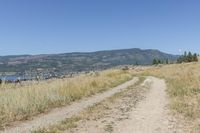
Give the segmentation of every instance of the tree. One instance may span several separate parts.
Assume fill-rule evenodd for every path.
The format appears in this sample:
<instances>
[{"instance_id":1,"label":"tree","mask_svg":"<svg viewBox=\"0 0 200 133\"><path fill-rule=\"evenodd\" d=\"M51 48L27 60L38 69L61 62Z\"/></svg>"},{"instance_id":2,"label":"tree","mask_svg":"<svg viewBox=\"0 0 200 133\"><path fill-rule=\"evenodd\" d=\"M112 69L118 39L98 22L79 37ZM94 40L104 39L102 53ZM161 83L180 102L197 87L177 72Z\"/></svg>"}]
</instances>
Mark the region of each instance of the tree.
<instances>
[{"instance_id":1,"label":"tree","mask_svg":"<svg viewBox=\"0 0 200 133\"><path fill-rule=\"evenodd\" d=\"M164 61L159 59L155 59L155 57L152 62L153 65L164 64Z\"/></svg>"},{"instance_id":2,"label":"tree","mask_svg":"<svg viewBox=\"0 0 200 133\"><path fill-rule=\"evenodd\" d=\"M193 57L191 52L189 52L187 58L187 62L192 62L193 61Z\"/></svg>"},{"instance_id":3,"label":"tree","mask_svg":"<svg viewBox=\"0 0 200 133\"><path fill-rule=\"evenodd\" d=\"M193 56L193 61L198 62L198 57L196 53L194 53Z\"/></svg>"},{"instance_id":4,"label":"tree","mask_svg":"<svg viewBox=\"0 0 200 133\"><path fill-rule=\"evenodd\" d=\"M153 62L152 64L154 65L157 65L158 63L156 59L154 57Z\"/></svg>"},{"instance_id":5,"label":"tree","mask_svg":"<svg viewBox=\"0 0 200 133\"><path fill-rule=\"evenodd\" d=\"M167 58L165 63L168 64L169 64L169 62Z\"/></svg>"},{"instance_id":6,"label":"tree","mask_svg":"<svg viewBox=\"0 0 200 133\"><path fill-rule=\"evenodd\" d=\"M160 59L157 60L158 64L161 64L162 63Z\"/></svg>"},{"instance_id":7,"label":"tree","mask_svg":"<svg viewBox=\"0 0 200 133\"><path fill-rule=\"evenodd\" d=\"M183 57L186 58L187 56L187 52L185 50Z\"/></svg>"}]
</instances>

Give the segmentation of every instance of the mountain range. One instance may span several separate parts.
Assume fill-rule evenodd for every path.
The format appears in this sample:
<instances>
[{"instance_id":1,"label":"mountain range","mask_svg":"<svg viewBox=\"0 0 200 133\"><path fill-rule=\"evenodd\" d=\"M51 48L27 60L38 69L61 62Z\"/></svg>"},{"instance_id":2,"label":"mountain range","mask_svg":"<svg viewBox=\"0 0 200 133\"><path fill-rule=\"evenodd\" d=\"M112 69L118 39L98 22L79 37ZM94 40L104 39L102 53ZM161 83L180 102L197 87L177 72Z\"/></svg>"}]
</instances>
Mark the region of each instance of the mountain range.
<instances>
[{"instance_id":1,"label":"mountain range","mask_svg":"<svg viewBox=\"0 0 200 133\"><path fill-rule=\"evenodd\" d=\"M63 71L67 72L78 71L86 71L100 69L104 69L120 65L148 65L152 64L153 59L157 59L164 60L168 59L169 61L173 61L177 59L178 57L177 55L173 55L162 52L158 50L148 49L145 50L136 48L131 48L133 49L110 50L105 51L89 52L77 52L69 53L55 54L33 55L20 55L14 56L16 55L8 56L0 56L0 72L22 72L32 70L40 70Z\"/></svg>"}]
</instances>

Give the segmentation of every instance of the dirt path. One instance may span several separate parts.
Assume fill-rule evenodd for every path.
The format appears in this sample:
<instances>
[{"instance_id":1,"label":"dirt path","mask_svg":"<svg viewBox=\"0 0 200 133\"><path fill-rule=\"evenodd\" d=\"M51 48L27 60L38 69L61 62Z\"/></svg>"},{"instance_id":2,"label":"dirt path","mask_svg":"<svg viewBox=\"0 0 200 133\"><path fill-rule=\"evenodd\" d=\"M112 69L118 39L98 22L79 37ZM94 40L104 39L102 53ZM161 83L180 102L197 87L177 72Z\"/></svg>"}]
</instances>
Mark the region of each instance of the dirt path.
<instances>
[{"instance_id":1,"label":"dirt path","mask_svg":"<svg viewBox=\"0 0 200 133\"><path fill-rule=\"evenodd\" d=\"M113 101L108 99L97 106L93 109L92 113L83 113L84 119L76 123L76 127L71 129L66 130L65 133L124 133L181 133L181 131L177 130L176 123L173 117L171 117L169 113L168 102L168 98L165 91L166 87L165 81L154 77L148 77L143 84L135 88L130 89L122 94Z\"/></svg>"},{"instance_id":2,"label":"dirt path","mask_svg":"<svg viewBox=\"0 0 200 133\"><path fill-rule=\"evenodd\" d=\"M9 128L4 131L1 132L4 133L26 133L31 131L32 130L37 130L35 129L46 127L50 125L56 124L61 121L72 116L77 114L86 108L100 102L106 98L107 98L117 93L136 83L139 79L137 78L133 78L133 79L123 84L109 90L105 92L101 93L98 94L91 97L82 99L79 101L75 102L68 106L67 107L59 108L53 110L47 114L38 116L29 121L26 121L19 123L13 127Z\"/></svg>"},{"instance_id":3,"label":"dirt path","mask_svg":"<svg viewBox=\"0 0 200 133\"><path fill-rule=\"evenodd\" d=\"M166 90L166 86L164 80L161 80L157 78L151 77L148 79L152 81L150 92L147 94L145 99L140 102L136 108L130 114L130 119L124 121L118 125L117 126L115 130L114 128L114 132L119 133L168 133L172 133L177 132L175 125L172 118L169 115L167 104L168 106L168 98L167 98L165 90Z\"/></svg>"}]
</instances>

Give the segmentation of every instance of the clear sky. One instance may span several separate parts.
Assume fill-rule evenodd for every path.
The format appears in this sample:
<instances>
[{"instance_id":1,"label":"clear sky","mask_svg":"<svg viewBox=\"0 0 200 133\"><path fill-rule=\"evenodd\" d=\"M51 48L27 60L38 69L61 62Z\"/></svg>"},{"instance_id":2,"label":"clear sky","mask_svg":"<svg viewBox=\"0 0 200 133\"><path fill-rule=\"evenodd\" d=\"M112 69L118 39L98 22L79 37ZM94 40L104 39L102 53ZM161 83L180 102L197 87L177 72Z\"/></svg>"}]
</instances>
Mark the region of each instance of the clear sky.
<instances>
[{"instance_id":1,"label":"clear sky","mask_svg":"<svg viewBox=\"0 0 200 133\"><path fill-rule=\"evenodd\" d=\"M0 55L33 54L58 53L72 52L81 51L85 52L90 51L113 49L130 48L155 49L174 54L178 54L182 51L189 50L200 53L200 0L0 0Z\"/></svg>"}]
</instances>

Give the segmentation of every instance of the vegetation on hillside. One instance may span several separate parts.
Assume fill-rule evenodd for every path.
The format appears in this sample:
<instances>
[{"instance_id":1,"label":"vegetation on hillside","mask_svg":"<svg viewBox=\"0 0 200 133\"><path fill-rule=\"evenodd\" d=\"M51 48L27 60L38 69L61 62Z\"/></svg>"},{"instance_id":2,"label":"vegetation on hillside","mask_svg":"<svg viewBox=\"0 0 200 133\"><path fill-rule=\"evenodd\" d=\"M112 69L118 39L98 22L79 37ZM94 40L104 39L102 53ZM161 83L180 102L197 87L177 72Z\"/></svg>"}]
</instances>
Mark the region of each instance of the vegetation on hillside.
<instances>
[{"instance_id":1,"label":"vegetation on hillside","mask_svg":"<svg viewBox=\"0 0 200 133\"><path fill-rule=\"evenodd\" d=\"M158 59L153 59L152 63L153 65L164 64L169 64L169 60L168 59L164 60Z\"/></svg>"},{"instance_id":2,"label":"vegetation on hillside","mask_svg":"<svg viewBox=\"0 0 200 133\"><path fill-rule=\"evenodd\" d=\"M43 69L43 71L47 70L63 72L80 71L100 70L109 68L120 65L147 65L151 64L154 58L163 60L165 59L169 59L170 61L174 60L173 61L177 59L177 56L172 55L161 52L157 50L152 50L130 49L123 49L121 50L117 50L103 51L87 53L73 53L45 55L37 55L33 56L29 55L17 56L8 56L0 57L0 72L18 72L33 71L39 69L37 68Z\"/></svg>"},{"instance_id":3,"label":"vegetation on hillside","mask_svg":"<svg viewBox=\"0 0 200 133\"><path fill-rule=\"evenodd\" d=\"M196 53L192 54L191 52L186 53L188 52L184 52L184 55L180 56L177 60L177 63L190 62L198 62L198 55Z\"/></svg>"},{"instance_id":4,"label":"vegetation on hillside","mask_svg":"<svg viewBox=\"0 0 200 133\"><path fill-rule=\"evenodd\" d=\"M198 62L198 57L197 53L192 54L191 52L186 53L188 52L184 52L184 54L180 56L177 60L177 63L181 63L186 62L184 63L193 62ZM158 59L154 58L152 62L153 65L164 64L169 64L169 60L167 58L166 60Z\"/></svg>"}]
</instances>

